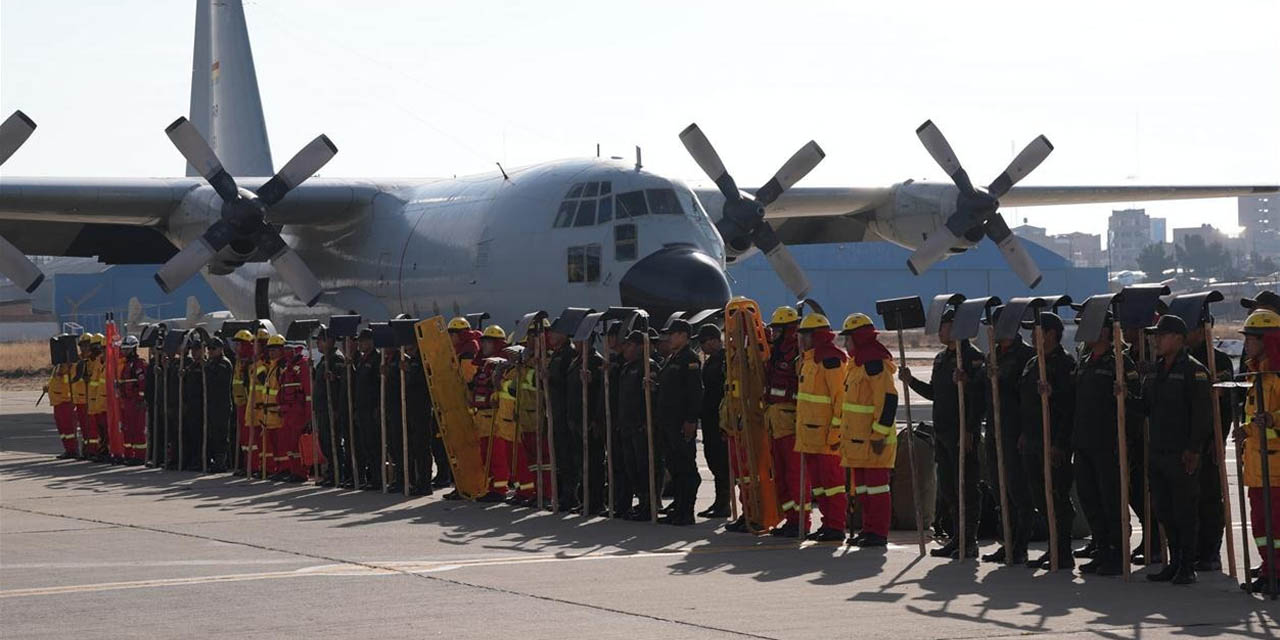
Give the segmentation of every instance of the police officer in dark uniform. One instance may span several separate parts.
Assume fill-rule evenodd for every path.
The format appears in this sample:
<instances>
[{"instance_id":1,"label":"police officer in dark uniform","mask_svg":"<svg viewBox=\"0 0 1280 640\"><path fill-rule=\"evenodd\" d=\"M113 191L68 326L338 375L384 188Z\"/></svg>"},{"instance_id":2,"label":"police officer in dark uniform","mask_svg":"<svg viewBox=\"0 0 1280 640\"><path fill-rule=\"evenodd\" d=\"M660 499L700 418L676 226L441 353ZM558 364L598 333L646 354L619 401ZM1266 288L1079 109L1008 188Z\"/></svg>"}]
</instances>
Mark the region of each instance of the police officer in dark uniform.
<instances>
[{"instance_id":1,"label":"police officer in dark uniform","mask_svg":"<svg viewBox=\"0 0 1280 640\"><path fill-rule=\"evenodd\" d=\"M933 557L958 557L959 471L959 387L956 381L962 377L971 383L965 385L965 400L967 433L964 495L966 518L966 558L977 558L977 536L980 514L978 502L979 463L976 444L979 438L981 420L986 411L984 385L979 382L985 375L984 355L967 340L960 341L961 367L957 368L957 351L950 335L955 309L947 309L941 319L938 338L944 347L934 358L930 382L926 382L913 378L908 367L904 366L899 370L899 376L915 392L932 401L935 437L935 453L938 495L942 504L942 514L948 515L951 537L945 545L930 552Z\"/></svg>"},{"instance_id":2,"label":"police officer in dark uniform","mask_svg":"<svg viewBox=\"0 0 1280 640\"><path fill-rule=\"evenodd\" d=\"M622 367L625 362L624 354L626 342L625 337L621 335L622 321L610 321L606 326L605 336L606 346L606 355L609 378L609 388L605 390L608 395L612 423L607 427L612 430L613 448L613 475L607 480L615 502L615 518L623 518L627 516L635 497L623 459L622 434L619 430L619 420L621 408L619 402L620 376Z\"/></svg>"},{"instance_id":3,"label":"police officer in dark uniform","mask_svg":"<svg viewBox=\"0 0 1280 640\"><path fill-rule=\"evenodd\" d=\"M683 526L693 524L696 493L701 480L696 461L696 440L699 418L702 411L703 389L700 360L689 344L692 332L691 324L679 318L669 321L665 329L670 353L658 375L655 415L657 419L655 429L661 433L668 471L671 475L674 500L671 513L660 521L664 523Z\"/></svg>"},{"instance_id":4,"label":"police officer in dark uniform","mask_svg":"<svg viewBox=\"0 0 1280 640\"><path fill-rule=\"evenodd\" d=\"M320 354L318 363L313 369L312 395L313 399L313 423L320 441L322 450L328 465L337 464L339 472L344 480L350 480L349 455L344 445L344 436L347 432L346 425L346 364L344 355L338 347L336 340L330 337L328 328L321 324L316 335L317 347ZM322 473L321 486L333 486L333 468L326 468ZM334 397L327 396L331 390ZM336 444L331 436L336 436ZM334 423L330 429L331 418ZM332 406L332 417L329 410Z\"/></svg>"},{"instance_id":5,"label":"police officer in dark uniform","mask_svg":"<svg viewBox=\"0 0 1280 640\"><path fill-rule=\"evenodd\" d=\"M167 428L163 440L163 469L175 470L180 468L181 462L178 458L178 443L181 436L183 417L180 410L180 381L187 366L189 358L184 347L178 353L169 357L165 369L164 410L167 416Z\"/></svg>"},{"instance_id":6,"label":"police officer in dark uniform","mask_svg":"<svg viewBox=\"0 0 1280 640\"><path fill-rule=\"evenodd\" d=\"M1013 543L1011 562L1021 564L1027 561L1027 549L1035 519L1035 508L1017 444L1021 429L1019 381L1028 361L1035 356L1035 349L1027 343L1020 332L1012 337L998 342L996 346L998 370L996 378L1000 394L1000 407L994 407L991 400L989 375L983 378L988 386L985 446L987 450L988 470L988 481L997 493L1004 489L1008 497ZM1007 486L1000 487L995 444L994 413L1000 411L1002 445ZM982 557L982 561L1005 563L1007 550L1002 547ZM997 323L1004 307L998 307L993 315L992 322Z\"/></svg>"},{"instance_id":7,"label":"police officer in dark uniform","mask_svg":"<svg viewBox=\"0 0 1280 640\"><path fill-rule=\"evenodd\" d=\"M232 409L231 387L233 374L232 364L225 356L225 344L220 338L211 337L208 342L204 373L205 377L204 386L208 399L207 410L208 430L208 468L211 473L222 473L230 467L229 453L231 449L230 435L235 424Z\"/></svg>"},{"instance_id":8,"label":"police officer in dark uniform","mask_svg":"<svg viewBox=\"0 0 1280 640\"><path fill-rule=\"evenodd\" d=\"M353 357L352 369L354 392L355 431L357 463L360 467L357 478L364 489L370 490L381 489L382 477L380 470L381 461L380 386L380 355L373 345L372 329L366 328L360 330L357 337L357 352Z\"/></svg>"},{"instance_id":9,"label":"police officer in dark uniform","mask_svg":"<svg viewBox=\"0 0 1280 640\"><path fill-rule=\"evenodd\" d=\"M382 368L384 385L382 389L385 405L387 459L391 468L383 471L391 476L386 489L390 492L398 492L402 490L401 484L403 480L403 434L401 416L400 369L403 360L399 349L388 347L381 350ZM407 406L408 400L407 395L405 399Z\"/></svg>"},{"instance_id":10,"label":"police officer in dark uniform","mask_svg":"<svg viewBox=\"0 0 1280 640\"><path fill-rule=\"evenodd\" d=\"M148 348L149 356L145 379L145 399L148 409L147 436L148 456L145 465L149 467L153 466L152 457L156 451L162 451L161 439L163 431L163 409L161 379L163 368L162 362L165 357L161 346L163 342L164 326L160 324L154 345Z\"/></svg>"},{"instance_id":11,"label":"police officer in dark uniform","mask_svg":"<svg viewBox=\"0 0 1280 640\"><path fill-rule=\"evenodd\" d=\"M711 507L697 514L704 518L725 518L730 515L731 483L727 442L720 427L720 408L723 397L726 377L726 364L721 331L715 324L704 324L698 330L698 339L701 350L705 357L702 370L703 393L701 415L701 433L703 445L703 457L714 477L715 489L715 499Z\"/></svg>"},{"instance_id":12,"label":"police officer in dark uniform","mask_svg":"<svg viewBox=\"0 0 1280 640\"><path fill-rule=\"evenodd\" d=\"M1198 506L1198 517L1197 552L1195 566L1197 571L1221 571L1221 548L1225 528L1219 467L1215 445L1210 437L1201 453L1199 474L1200 486L1200 498ZM1213 317L1208 317L1207 322L1188 332L1188 349L1192 357L1207 366L1205 331L1213 326ZM1233 395L1223 390L1219 395L1219 408L1224 446L1229 435L1233 414ZM1218 378L1214 382L1231 381L1234 376L1233 364L1230 356L1220 349L1214 348L1213 357Z\"/></svg>"},{"instance_id":13,"label":"police officer in dark uniform","mask_svg":"<svg viewBox=\"0 0 1280 640\"><path fill-rule=\"evenodd\" d=\"M1060 569L1075 566L1071 546L1071 526L1074 520L1074 508L1070 498L1072 481L1071 448L1075 403L1073 374L1076 362L1061 344L1064 326L1060 317L1051 312L1042 312L1040 316L1045 354L1046 381L1040 380L1038 356L1034 356L1026 363L1019 385L1021 419L1018 445L1033 501L1042 513L1048 514L1045 489L1044 458L1045 447L1049 446L1056 522L1047 523L1057 530ZM1050 443L1043 442L1042 391L1048 389L1050 425ZM1050 568L1050 554L1047 550L1041 557L1026 563L1029 568Z\"/></svg>"},{"instance_id":14,"label":"police officer in dark uniform","mask_svg":"<svg viewBox=\"0 0 1280 640\"><path fill-rule=\"evenodd\" d=\"M1197 553L1197 513L1200 485L1197 475L1205 445L1211 434L1212 412L1209 375L1205 366L1191 356L1186 345L1188 330L1185 322L1177 316L1163 315L1155 327L1157 358L1154 371L1143 378L1143 399L1150 423L1150 484L1156 516L1168 537L1170 559L1161 572L1146 576L1151 581L1171 581L1177 585L1196 582L1195 560Z\"/></svg>"},{"instance_id":15,"label":"police officer in dark uniform","mask_svg":"<svg viewBox=\"0 0 1280 640\"><path fill-rule=\"evenodd\" d=\"M204 435L205 415L203 410L205 399L202 383L202 373L205 361L204 335L194 331L187 343L189 356L184 365L182 373L182 407L183 411L180 435L182 442L182 457L178 465L179 470L200 470L200 451Z\"/></svg>"},{"instance_id":16,"label":"police officer in dark uniform","mask_svg":"<svg viewBox=\"0 0 1280 640\"><path fill-rule=\"evenodd\" d=\"M1163 539L1161 529L1155 522L1146 522L1145 498L1147 494L1146 444L1143 423L1146 419L1144 409L1134 414L1137 418L1126 421L1127 455L1130 483L1129 505L1142 526L1142 539L1131 553L1131 564L1136 565L1164 563L1163 548ZM1141 378L1143 371L1152 367L1151 361L1142 361L1141 353L1138 349L1139 341L1146 340L1145 329L1140 327L1123 327L1126 354L1133 360ZM1145 551L1148 536L1154 553L1153 558L1147 558Z\"/></svg>"},{"instance_id":17,"label":"police officer in dark uniform","mask_svg":"<svg viewBox=\"0 0 1280 640\"><path fill-rule=\"evenodd\" d=\"M573 510L579 507L576 490L581 480L581 437L575 440L569 426L567 401L568 397L569 377L578 375L570 369L577 352L565 328L553 324L546 334L549 350L547 382L555 449L558 501L560 509Z\"/></svg>"},{"instance_id":18,"label":"police officer in dark uniform","mask_svg":"<svg viewBox=\"0 0 1280 640\"><path fill-rule=\"evenodd\" d=\"M1115 353L1112 341L1112 319L1108 312L1098 339L1086 344L1074 373L1075 397L1074 425L1071 436L1077 493L1092 534L1092 559L1079 567L1082 574L1094 573L1104 576L1119 575L1122 571L1122 554L1127 552L1127 540L1123 540L1120 522L1122 511L1127 516L1127 505L1122 504L1118 489L1120 485L1117 428L1118 421L1116 400L1117 390ZM1123 388L1126 398L1127 424L1141 418L1137 411L1139 390L1138 377L1133 361L1125 355L1122 365L1124 373Z\"/></svg>"},{"instance_id":19,"label":"police officer in dark uniform","mask_svg":"<svg viewBox=\"0 0 1280 640\"><path fill-rule=\"evenodd\" d=\"M409 457L406 462L409 472L411 495L429 495L433 493L432 478L432 466L433 460L431 445L434 417L424 369L416 342L404 345L401 366L404 370L405 400L408 428L408 443ZM447 459L442 473L447 474Z\"/></svg>"},{"instance_id":20,"label":"police officer in dark uniform","mask_svg":"<svg viewBox=\"0 0 1280 640\"><path fill-rule=\"evenodd\" d=\"M633 331L628 334L622 349L623 361L618 374L618 410L616 415L619 437L614 450L619 453L629 486L638 502L632 509L629 501L617 503L616 507L630 520L647 521L651 519L648 477L650 461L646 433L647 418L652 408L646 402L644 390L646 384L643 357L644 334L639 331ZM659 460L654 460L656 477L660 479L663 474Z\"/></svg>"},{"instance_id":21,"label":"police officer in dark uniform","mask_svg":"<svg viewBox=\"0 0 1280 640\"><path fill-rule=\"evenodd\" d=\"M574 503L582 504L583 428L587 430L588 442L586 464L588 468L587 486L590 504L584 506L587 514L597 514L604 510L606 499L604 421L603 356L588 344L587 379L588 425L582 425L583 395L582 355L581 347L574 351L568 366L565 397L566 417L572 439L566 444L566 448L572 448L577 454L574 459L577 471L571 476L579 483L574 492Z\"/></svg>"}]
</instances>

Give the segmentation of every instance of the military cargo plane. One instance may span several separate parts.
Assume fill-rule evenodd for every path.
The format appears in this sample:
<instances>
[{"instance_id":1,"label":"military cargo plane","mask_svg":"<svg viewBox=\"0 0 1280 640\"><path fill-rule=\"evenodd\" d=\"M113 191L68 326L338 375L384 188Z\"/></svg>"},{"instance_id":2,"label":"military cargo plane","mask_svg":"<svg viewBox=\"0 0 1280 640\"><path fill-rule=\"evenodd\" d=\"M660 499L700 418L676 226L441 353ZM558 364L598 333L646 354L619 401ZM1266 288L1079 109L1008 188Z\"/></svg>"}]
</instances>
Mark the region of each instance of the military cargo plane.
<instances>
[{"instance_id":1,"label":"military cargo plane","mask_svg":"<svg viewBox=\"0 0 1280 640\"><path fill-rule=\"evenodd\" d=\"M678 136L716 187L698 190L632 162L596 158L554 161L459 178L394 180L312 177L338 150L323 134L274 171L243 9L240 0L197 0L189 118L178 118L164 130L187 161L187 178L3 178L0 188L0 270L24 288L34 289L42 275L23 255L94 256L105 263L161 264L156 283L168 292L199 273L236 316L288 320L351 311L372 318L484 310L500 323L511 323L528 309L623 305L645 307L660 318L672 310L720 307L731 296L725 266L758 251L764 252L784 283L800 298L809 284L787 249L788 244L885 240L915 250L907 266L917 273L989 236L1028 286L1039 282L1039 272L999 213L999 207L1240 196L1277 191L1276 186L1078 187L1015 187L1053 149L1047 138L1036 138L986 189L974 186L938 128L928 121L916 132L928 151L952 179L952 185L909 181L885 187L794 187L825 155L816 143L805 144L762 188L743 190L735 183L701 129L693 124ZM0 159L8 157L35 128L30 118L15 114L0 132Z\"/></svg>"}]
</instances>

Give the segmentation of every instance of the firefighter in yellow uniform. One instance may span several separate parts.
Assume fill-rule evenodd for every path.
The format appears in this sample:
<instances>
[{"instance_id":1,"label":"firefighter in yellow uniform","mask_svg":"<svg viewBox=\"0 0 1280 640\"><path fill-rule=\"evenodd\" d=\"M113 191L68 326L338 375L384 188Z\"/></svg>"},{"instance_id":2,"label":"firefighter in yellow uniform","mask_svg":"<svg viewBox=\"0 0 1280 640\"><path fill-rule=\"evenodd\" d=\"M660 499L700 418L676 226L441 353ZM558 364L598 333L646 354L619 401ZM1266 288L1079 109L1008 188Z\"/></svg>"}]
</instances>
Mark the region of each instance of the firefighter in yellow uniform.
<instances>
[{"instance_id":1,"label":"firefighter in yellow uniform","mask_svg":"<svg viewBox=\"0 0 1280 640\"><path fill-rule=\"evenodd\" d=\"M1261 565L1257 577L1247 586L1253 593L1270 593L1274 582L1280 579L1280 569L1276 563L1280 556L1280 528L1276 525L1280 514L1280 375L1266 374L1254 379L1254 386L1246 395L1244 426L1235 430L1237 452L1242 449L1244 472L1242 480L1248 490L1251 529L1261 558ZM1245 337L1243 370L1251 372L1276 371L1280 361L1280 314L1264 309L1257 309L1247 317L1243 330ZM1262 454L1264 440L1267 445L1267 474L1264 479ZM1258 396L1262 395L1262 412L1259 411ZM1270 522L1266 521L1268 502Z\"/></svg>"},{"instance_id":2,"label":"firefighter in yellow uniform","mask_svg":"<svg viewBox=\"0 0 1280 640\"><path fill-rule=\"evenodd\" d=\"M520 367L516 366L518 360L524 357L522 347L508 347L504 354L509 364L502 373L498 389L499 400L495 420L496 436L505 443L510 453L507 468L510 483L516 492L508 501L517 506L533 506L535 502L533 475L528 463L522 443L517 440L524 428L524 416L527 412L522 406L531 394L524 394L521 389L523 384L533 387L532 370L527 368L522 376Z\"/></svg>"},{"instance_id":3,"label":"firefighter in yellow uniform","mask_svg":"<svg viewBox=\"0 0 1280 640\"><path fill-rule=\"evenodd\" d=\"M76 363L68 362L54 366L46 388L54 414L54 420L63 448L63 453L57 455L58 459L77 458L78 454L77 450L76 419L70 379L74 374Z\"/></svg>"},{"instance_id":4,"label":"firefighter in yellow uniform","mask_svg":"<svg viewBox=\"0 0 1280 640\"><path fill-rule=\"evenodd\" d=\"M844 386L845 367L848 356L835 343L835 336L826 317L819 313L811 313L802 319L798 329L802 354L797 395L795 448L803 462L805 481L802 485L797 471L794 485L788 477L788 485L799 489L796 495L805 496L812 494L822 515L820 526L814 533L806 535L806 539L823 542L844 540L846 524L845 478L840 466L841 433L839 428L841 397Z\"/></svg>"},{"instance_id":5,"label":"firefighter in yellow uniform","mask_svg":"<svg viewBox=\"0 0 1280 640\"><path fill-rule=\"evenodd\" d=\"M897 440L895 421L898 398L894 381L896 367L889 351L877 340L877 332L869 316L855 312L845 319L841 334L845 339L845 348L851 359L845 375L840 414L841 434L841 464L852 471L852 487L863 514L861 532L848 541L849 546L886 547L890 525L892 506L890 490L890 476L896 460Z\"/></svg>"},{"instance_id":6,"label":"firefighter in yellow uniform","mask_svg":"<svg viewBox=\"0 0 1280 640\"><path fill-rule=\"evenodd\" d=\"M249 373L253 357L253 335L249 330L241 329L233 336L234 348L234 365L232 379L232 398L234 409L236 434L235 439L238 455L235 465L237 468L236 475L243 475L244 471L240 464L249 452L251 417L248 413L247 407L250 383Z\"/></svg>"},{"instance_id":7,"label":"firefighter in yellow uniform","mask_svg":"<svg viewBox=\"0 0 1280 640\"><path fill-rule=\"evenodd\" d=\"M80 335L77 344L79 351L79 359L73 365L71 385L71 393L75 425L79 430L79 437L83 444L81 457L89 457L94 454L89 448L87 440L89 431L88 416L88 400L89 364L93 347L92 333L87 332Z\"/></svg>"},{"instance_id":8,"label":"firefighter in yellow uniform","mask_svg":"<svg viewBox=\"0 0 1280 640\"><path fill-rule=\"evenodd\" d=\"M105 354L105 335L98 333L93 333L91 341L91 356L87 363L87 423L90 427L86 433L85 456L104 462L109 456L107 449L108 437L107 398Z\"/></svg>"},{"instance_id":9,"label":"firefighter in yellow uniform","mask_svg":"<svg viewBox=\"0 0 1280 640\"><path fill-rule=\"evenodd\" d=\"M258 343L258 357L251 362L248 394L250 402L246 407L248 414L248 422L247 455L250 474L261 474L262 466L267 455L264 449L268 395L267 376L270 366L268 343L272 335L264 329L259 329L255 337Z\"/></svg>"},{"instance_id":10,"label":"firefighter in yellow uniform","mask_svg":"<svg viewBox=\"0 0 1280 640\"><path fill-rule=\"evenodd\" d=\"M491 482L489 493L477 500L481 502L498 502L504 500L509 489L510 471L510 449L514 436L514 427L508 437L498 433L496 414L501 399L499 386L507 361L500 356L507 345L505 332L499 325L490 325L484 329L480 342L480 358L469 384L471 395L471 406L474 412L474 424L480 443L481 451Z\"/></svg>"},{"instance_id":11,"label":"firefighter in yellow uniform","mask_svg":"<svg viewBox=\"0 0 1280 640\"><path fill-rule=\"evenodd\" d=\"M280 446L278 432L283 424L280 412L279 397L281 389L281 375L286 363L284 352L285 341L282 335L272 335L267 341L265 368L265 374L260 384L258 401L262 409L261 433L259 437L262 447L262 458L266 474L269 478L287 470L289 459L287 448Z\"/></svg>"}]
</instances>

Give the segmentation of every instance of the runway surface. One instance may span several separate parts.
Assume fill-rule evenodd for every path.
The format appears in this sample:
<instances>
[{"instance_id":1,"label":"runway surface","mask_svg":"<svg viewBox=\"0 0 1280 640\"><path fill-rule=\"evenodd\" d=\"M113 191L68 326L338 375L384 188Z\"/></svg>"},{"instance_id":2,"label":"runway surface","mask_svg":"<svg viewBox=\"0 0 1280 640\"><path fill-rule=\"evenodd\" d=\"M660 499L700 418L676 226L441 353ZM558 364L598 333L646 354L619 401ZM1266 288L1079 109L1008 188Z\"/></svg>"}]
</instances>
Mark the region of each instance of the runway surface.
<instances>
[{"instance_id":1,"label":"runway surface","mask_svg":"<svg viewBox=\"0 0 1280 640\"><path fill-rule=\"evenodd\" d=\"M895 532L892 546L881 552L723 533L713 521L682 528L541 513L499 505L448 503L435 496L414 498L152 470L53 460L59 446L48 407L32 407L36 393L5 391L0 398L0 613L6 638L195 637L391 637L510 638L795 638L840 637L960 638L1038 635L1128 638L1177 636L1275 637L1280 605L1245 595L1223 574L1201 574L1201 583L1188 587L1148 584L1137 571L1132 582L917 557L913 532ZM711 501L709 474L704 468L703 505Z\"/></svg>"}]
</instances>

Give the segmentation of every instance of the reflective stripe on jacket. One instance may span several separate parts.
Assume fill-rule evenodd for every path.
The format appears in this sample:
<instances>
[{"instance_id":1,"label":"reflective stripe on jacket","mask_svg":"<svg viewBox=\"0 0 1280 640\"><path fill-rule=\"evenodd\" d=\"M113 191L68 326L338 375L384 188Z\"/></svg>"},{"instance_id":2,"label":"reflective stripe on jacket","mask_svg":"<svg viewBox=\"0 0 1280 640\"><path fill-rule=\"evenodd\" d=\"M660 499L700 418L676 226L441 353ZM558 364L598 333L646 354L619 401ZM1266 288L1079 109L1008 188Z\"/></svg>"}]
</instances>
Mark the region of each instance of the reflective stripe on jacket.
<instances>
[{"instance_id":1,"label":"reflective stripe on jacket","mask_svg":"<svg viewBox=\"0 0 1280 640\"><path fill-rule=\"evenodd\" d=\"M894 381L896 366L891 360L872 360L863 365L849 364L844 383L838 419L841 425L841 465L852 468L893 468L896 460L897 436L895 422L898 399ZM886 446L877 454L871 447L872 441L883 441Z\"/></svg>"}]
</instances>

